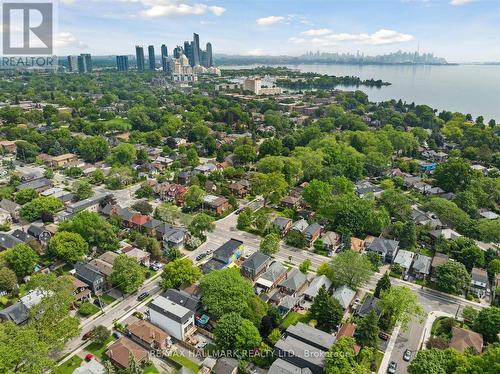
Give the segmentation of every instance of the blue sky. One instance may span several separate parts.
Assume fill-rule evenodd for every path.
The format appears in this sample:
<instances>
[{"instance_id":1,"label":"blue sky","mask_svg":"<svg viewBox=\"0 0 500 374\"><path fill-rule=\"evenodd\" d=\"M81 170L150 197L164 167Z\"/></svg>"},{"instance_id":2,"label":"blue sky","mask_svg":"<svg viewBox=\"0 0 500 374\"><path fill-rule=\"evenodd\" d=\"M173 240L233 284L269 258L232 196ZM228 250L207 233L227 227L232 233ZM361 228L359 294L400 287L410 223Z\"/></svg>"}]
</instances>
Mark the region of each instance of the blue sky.
<instances>
[{"instance_id":1,"label":"blue sky","mask_svg":"<svg viewBox=\"0 0 500 374\"><path fill-rule=\"evenodd\" d=\"M298 55L308 51L364 52L368 54L380 54L398 50L413 51L419 46L422 52L432 52L451 61L500 61L500 0L255 0L59 0L58 53L63 54L88 52L98 55L133 54L135 44L155 45L157 49L164 43L171 49L185 40L191 40L193 31L199 33L201 45L211 40L215 53L244 54Z\"/></svg>"}]
</instances>

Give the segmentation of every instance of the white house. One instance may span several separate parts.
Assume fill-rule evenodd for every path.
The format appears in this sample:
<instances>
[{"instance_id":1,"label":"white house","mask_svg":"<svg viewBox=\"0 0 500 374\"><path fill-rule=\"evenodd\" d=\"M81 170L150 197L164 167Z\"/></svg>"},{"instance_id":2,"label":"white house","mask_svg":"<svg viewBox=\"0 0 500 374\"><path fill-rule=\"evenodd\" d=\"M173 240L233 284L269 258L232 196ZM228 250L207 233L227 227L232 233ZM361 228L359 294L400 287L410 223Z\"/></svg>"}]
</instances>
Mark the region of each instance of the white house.
<instances>
[{"instance_id":1,"label":"white house","mask_svg":"<svg viewBox=\"0 0 500 374\"><path fill-rule=\"evenodd\" d=\"M150 321L155 325L161 328L178 340L185 340L186 336L190 334L195 327L194 316L194 312L181 305L178 304L162 296L159 296L148 305Z\"/></svg>"}]
</instances>

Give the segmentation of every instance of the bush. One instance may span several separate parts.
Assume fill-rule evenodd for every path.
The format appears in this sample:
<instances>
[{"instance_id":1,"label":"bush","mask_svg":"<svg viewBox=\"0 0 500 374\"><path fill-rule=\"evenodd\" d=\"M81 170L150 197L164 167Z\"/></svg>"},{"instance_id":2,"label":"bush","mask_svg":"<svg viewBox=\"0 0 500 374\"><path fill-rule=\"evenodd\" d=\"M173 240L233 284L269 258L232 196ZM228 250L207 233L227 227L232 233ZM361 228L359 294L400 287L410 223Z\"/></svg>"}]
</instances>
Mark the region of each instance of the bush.
<instances>
[{"instance_id":1,"label":"bush","mask_svg":"<svg viewBox=\"0 0 500 374\"><path fill-rule=\"evenodd\" d=\"M426 344L427 349L430 349L435 348L443 350L447 348L448 348L448 341L442 337L437 336L434 336L430 337Z\"/></svg>"}]
</instances>

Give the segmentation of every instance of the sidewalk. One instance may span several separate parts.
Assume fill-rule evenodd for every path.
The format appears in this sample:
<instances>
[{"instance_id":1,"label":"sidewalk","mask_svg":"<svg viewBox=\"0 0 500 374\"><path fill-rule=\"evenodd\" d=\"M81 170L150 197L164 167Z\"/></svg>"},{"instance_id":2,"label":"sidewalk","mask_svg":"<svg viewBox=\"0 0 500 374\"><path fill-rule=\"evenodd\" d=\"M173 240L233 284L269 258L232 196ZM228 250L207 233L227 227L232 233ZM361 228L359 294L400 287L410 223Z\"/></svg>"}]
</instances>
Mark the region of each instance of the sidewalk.
<instances>
[{"instance_id":1,"label":"sidewalk","mask_svg":"<svg viewBox=\"0 0 500 374\"><path fill-rule=\"evenodd\" d=\"M401 324L398 322L393 331L390 339L386 349L380 366L378 372L378 374L382 374L386 373L387 369L395 344L400 332Z\"/></svg>"},{"instance_id":2,"label":"sidewalk","mask_svg":"<svg viewBox=\"0 0 500 374\"><path fill-rule=\"evenodd\" d=\"M428 315L424 325L424 328L423 333L421 339L419 343L419 349L425 349L425 344L431 335L432 326L435 320L440 317L449 317L454 318L454 315L453 315L449 313L438 311L431 311Z\"/></svg>"}]
</instances>

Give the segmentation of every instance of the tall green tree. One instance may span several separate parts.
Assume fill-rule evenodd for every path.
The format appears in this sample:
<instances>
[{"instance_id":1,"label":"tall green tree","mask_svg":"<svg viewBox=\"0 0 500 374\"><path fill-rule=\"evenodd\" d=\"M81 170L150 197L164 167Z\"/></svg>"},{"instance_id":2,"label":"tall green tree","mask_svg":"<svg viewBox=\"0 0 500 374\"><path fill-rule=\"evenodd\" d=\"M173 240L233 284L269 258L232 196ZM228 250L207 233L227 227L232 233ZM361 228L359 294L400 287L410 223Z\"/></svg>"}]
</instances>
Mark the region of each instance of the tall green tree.
<instances>
[{"instance_id":1,"label":"tall green tree","mask_svg":"<svg viewBox=\"0 0 500 374\"><path fill-rule=\"evenodd\" d=\"M397 322L401 323L401 329L406 330L411 319L416 318L423 320L425 313L421 305L419 304L417 296L414 292L407 287L403 286L396 287L391 287L388 291L382 292L379 306L383 312L384 318L387 318L389 322L389 326L394 326Z\"/></svg>"},{"instance_id":2,"label":"tall green tree","mask_svg":"<svg viewBox=\"0 0 500 374\"><path fill-rule=\"evenodd\" d=\"M34 270L36 264L39 258L38 254L29 246L25 244L18 244L13 247L7 250L4 254L4 258L6 262L10 269L14 271L18 277L23 277L32 274Z\"/></svg>"},{"instance_id":3,"label":"tall green tree","mask_svg":"<svg viewBox=\"0 0 500 374\"><path fill-rule=\"evenodd\" d=\"M347 373L366 374L370 371L358 364L356 357L355 348L356 343L353 337L342 337L336 341L325 355L325 366L324 370L325 374L343 374Z\"/></svg>"},{"instance_id":4,"label":"tall green tree","mask_svg":"<svg viewBox=\"0 0 500 374\"><path fill-rule=\"evenodd\" d=\"M356 340L363 346L367 346L377 348L378 346L378 335L380 330L378 325L379 319L377 315L373 309L368 315L361 319L357 324L356 330L359 335Z\"/></svg>"},{"instance_id":5,"label":"tall green tree","mask_svg":"<svg viewBox=\"0 0 500 374\"><path fill-rule=\"evenodd\" d=\"M173 288L177 288L184 284L193 284L200 278L202 274L200 269L196 266L193 263L190 259L186 258L176 259L170 262L166 265L161 277L163 278L161 284L164 289Z\"/></svg>"},{"instance_id":6,"label":"tall green tree","mask_svg":"<svg viewBox=\"0 0 500 374\"><path fill-rule=\"evenodd\" d=\"M242 318L238 313L229 313L223 315L218 321L214 331L215 340L218 348L223 351L227 351L236 349L240 354L246 355L250 349L254 348L259 346L262 340L258 330L249 320Z\"/></svg>"},{"instance_id":7,"label":"tall green tree","mask_svg":"<svg viewBox=\"0 0 500 374\"><path fill-rule=\"evenodd\" d=\"M70 263L74 263L81 260L88 252L89 248L88 243L83 239L81 235L77 233L61 231L57 233L54 237L52 237L49 243L49 252L53 255Z\"/></svg>"},{"instance_id":8,"label":"tall green tree","mask_svg":"<svg viewBox=\"0 0 500 374\"><path fill-rule=\"evenodd\" d=\"M386 272L377 282L374 294L375 297L380 298L381 293L390 290L391 286L391 283L390 278L388 272Z\"/></svg>"},{"instance_id":9,"label":"tall green tree","mask_svg":"<svg viewBox=\"0 0 500 374\"><path fill-rule=\"evenodd\" d=\"M110 280L112 284L120 289L123 293L128 294L137 291L144 282L145 278L145 272L143 268L136 259L121 253L114 261L113 266L113 271L110 276Z\"/></svg>"},{"instance_id":10,"label":"tall green tree","mask_svg":"<svg viewBox=\"0 0 500 374\"><path fill-rule=\"evenodd\" d=\"M281 200L284 196L288 187L288 185L281 173L268 173L270 174L255 173L251 180L251 185L252 193L256 195L262 195L264 198L264 207L269 202L276 203Z\"/></svg>"},{"instance_id":11,"label":"tall green tree","mask_svg":"<svg viewBox=\"0 0 500 374\"><path fill-rule=\"evenodd\" d=\"M344 311L342 307L336 299L329 295L325 287L323 285L319 290L309 311L312 318L316 320L319 328L328 332L332 331L333 328L341 322Z\"/></svg>"},{"instance_id":12,"label":"tall green tree","mask_svg":"<svg viewBox=\"0 0 500 374\"><path fill-rule=\"evenodd\" d=\"M436 280L436 285L439 290L449 293L458 294L462 292L465 288L469 286L470 282L470 276L467 270L463 264L458 262L449 261L445 263L437 266L435 274Z\"/></svg>"},{"instance_id":13,"label":"tall green tree","mask_svg":"<svg viewBox=\"0 0 500 374\"><path fill-rule=\"evenodd\" d=\"M498 337L500 332L500 307L489 307L481 310L474 321L473 330L482 334L484 339L489 343L494 343L499 341Z\"/></svg>"},{"instance_id":14,"label":"tall green tree","mask_svg":"<svg viewBox=\"0 0 500 374\"><path fill-rule=\"evenodd\" d=\"M192 235L199 237L204 237L207 232L212 232L215 228L214 218L204 213L198 213L193 219L189 225L189 229Z\"/></svg>"},{"instance_id":15,"label":"tall green tree","mask_svg":"<svg viewBox=\"0 0 500 374\"><path fill-rule=\"evenodd\" d=\"M274 233L270 233L261 240L260 245L260 251L270 256L274 255L275 254L279 251L280 247L280 240L281 240L278 234Z\"/></svg>"},{"instance_id":16,"label":"tall green tree","mask_svg":"<svg viewBox=\"0 0 500 374\"><path fill-rule=\"evenodd\" d=\"M370 277L373 274L371 262L364 256L362 256L355 252L350 250L346 250L337 255L331 262L331 272L332 282L336 285L347 285L353 289L357 289L367 282Z\"/></svg>"}]
</instances>

